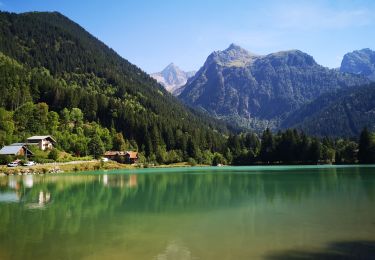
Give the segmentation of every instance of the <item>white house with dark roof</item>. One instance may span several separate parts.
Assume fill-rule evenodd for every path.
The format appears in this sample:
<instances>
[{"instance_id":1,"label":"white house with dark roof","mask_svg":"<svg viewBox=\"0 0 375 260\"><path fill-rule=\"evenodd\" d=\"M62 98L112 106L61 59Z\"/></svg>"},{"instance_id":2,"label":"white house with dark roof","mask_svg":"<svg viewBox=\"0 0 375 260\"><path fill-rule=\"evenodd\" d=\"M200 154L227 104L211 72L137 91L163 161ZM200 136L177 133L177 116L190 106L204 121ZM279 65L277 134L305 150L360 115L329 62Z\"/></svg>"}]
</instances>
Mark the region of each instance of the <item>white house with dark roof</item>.
<instances>
[{"instance_id":1,"label":"white house with dark roof","mask_svg":"<svg viewBox=\"0 0 375 260\"><path fill-rule=\"evenodd\" d=\"M33 136L27 139L27 145L34 145L38 146L41 150L53 149L53 148L56 143L56 141L52 136L48 135L46 136Z\"/></svg>"}]
</instances>

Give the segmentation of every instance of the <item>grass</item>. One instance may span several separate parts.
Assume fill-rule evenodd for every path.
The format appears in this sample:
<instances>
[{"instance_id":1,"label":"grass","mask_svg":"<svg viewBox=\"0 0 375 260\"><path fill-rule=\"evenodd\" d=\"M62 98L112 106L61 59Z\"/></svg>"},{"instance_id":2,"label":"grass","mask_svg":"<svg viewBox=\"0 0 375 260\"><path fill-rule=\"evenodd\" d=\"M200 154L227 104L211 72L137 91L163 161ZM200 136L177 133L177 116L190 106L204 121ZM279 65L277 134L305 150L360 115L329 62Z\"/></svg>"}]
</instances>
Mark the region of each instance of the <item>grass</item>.
<instances>
[{"instance_id":1,"label":"grass","mask_svg":"<svg viewBox=\"0 0 375 260\"><path fill-rule=\"evenodd\" d=\"M122 164L112 161L107 162L93 161L87 162L78 162L73 164L64 163L42 164L37 165L29 167L18 167L10 168L6 166L0 166L0 173L9 174L16 174L23 173L27 170L32 173L45 174L52 172L57 169L63 172L75 172L88 171L105 170L128 169L136 169L142 167L136 165ZM154 166L144 165L145 168L163 168L186 167L191 167L190 163L184 162L165 165L160 165ZM198 166L209 166L207 165L195 165Z\"/></svg>"}]
</instances>

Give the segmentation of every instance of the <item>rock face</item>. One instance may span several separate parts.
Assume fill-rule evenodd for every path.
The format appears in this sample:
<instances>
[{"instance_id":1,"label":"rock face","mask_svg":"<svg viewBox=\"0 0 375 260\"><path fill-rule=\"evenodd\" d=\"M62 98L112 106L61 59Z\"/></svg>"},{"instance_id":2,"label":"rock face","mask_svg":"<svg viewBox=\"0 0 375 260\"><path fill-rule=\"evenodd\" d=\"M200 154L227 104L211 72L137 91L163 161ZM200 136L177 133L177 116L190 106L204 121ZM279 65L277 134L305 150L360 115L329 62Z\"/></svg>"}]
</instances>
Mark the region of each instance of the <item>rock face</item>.
<instances>
[{"instance_id":1,"label":"rock face","mask_svg":"<svg viewBox=\"0 0 375 260\"><path fill-rule=\"evenodd\" d=\"M265 126L277 128L281 121L289 114L295 111L302 105L313 100L322 94L334 90L368 83L367 79L359 75L348 74L323 67L316 63L312 56L297 50L278 52L263 56L252 54L238 46L231 44L227 50L214 52L209 56L203 66L193 78L189 79L179 98L189 105L202 108L213 115L240 122L244 126L249 126L254 129L258 127L263 128Z\"/></svg>"},{"instance_id":2,"label":"rock face","mask_svg":"<svg viewBox=\"0 0 375 260\"><path fill-rule=\"evenodd\" d=\"M358 50L346 54L343 59L341 64L340 71L342 72L346 72L356 74L360 74L365 76L369 78L370 80L375 81L375 51L372 50L367 48L366 49Z\"/></svg>"},{"instance_id":3,"label":"rock face","mask_svg":"<svg viewBox=\"0 0 375 260\"><path fill-rule=\"evenodd\" d=\"M180 87L182 87L186 84L187 80L195 74L195 71L187 72L182 71L180 68L173 63L171 63L162 71L158 73L155 73L151 74L152 77L165 87L165 89L175 95L178 95L184 89Z\"/></svg>"}]
</instances>

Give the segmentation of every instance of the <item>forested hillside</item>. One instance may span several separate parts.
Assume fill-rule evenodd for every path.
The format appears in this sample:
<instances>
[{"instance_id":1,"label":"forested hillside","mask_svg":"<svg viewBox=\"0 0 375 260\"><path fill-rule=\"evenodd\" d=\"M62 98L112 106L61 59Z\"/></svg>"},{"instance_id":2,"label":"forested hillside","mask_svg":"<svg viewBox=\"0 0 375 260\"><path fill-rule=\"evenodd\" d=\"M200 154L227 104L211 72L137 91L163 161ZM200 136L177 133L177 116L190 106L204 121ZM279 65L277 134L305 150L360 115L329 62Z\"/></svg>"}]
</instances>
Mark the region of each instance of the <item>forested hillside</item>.
<instances>
[{"instance_id":1,"label":"forested hillside","mask_svg":"<svg viewBox=\"0 0 375 260\"><path fill-rule=\"evenodd\" d=\"M284 122L283 128L288 128L295 127L303 130L307 133L322 136L334 136L349 137L358 136L364 126L368 126L371 130L375 130L375 84L370 84L352 89L336 91L323 95L312 102L304 106L298 111L290 115Z\"/></svg>"},{"instance_id":2,"label":"forested hillside","mask_svg":"<svg viewBox=\"0 0 375 260\"><path fill-rule=\"evenodd\" d=\"M144 72L121 57L78 25L59 13L31 13L17 14L0 12L0 77L0 106L14 116L26 102L39 103L45 102L51 111L57 112L61 116L65 108L69 110L76 108L82 110L85 122L94 122L109 129L122 133L126 140L134 144L148 156L154 156L158 153L175 150L184 157L189 157L189 144L202 150L219 151L225 141L223 134L227 132L226 126L197 112L187 109ZM24 136L16 135L12 138L3 139L3 144L20 140ZM39 134L37 130L25 129L31 134Z\"/></svg>"}]
</instances>

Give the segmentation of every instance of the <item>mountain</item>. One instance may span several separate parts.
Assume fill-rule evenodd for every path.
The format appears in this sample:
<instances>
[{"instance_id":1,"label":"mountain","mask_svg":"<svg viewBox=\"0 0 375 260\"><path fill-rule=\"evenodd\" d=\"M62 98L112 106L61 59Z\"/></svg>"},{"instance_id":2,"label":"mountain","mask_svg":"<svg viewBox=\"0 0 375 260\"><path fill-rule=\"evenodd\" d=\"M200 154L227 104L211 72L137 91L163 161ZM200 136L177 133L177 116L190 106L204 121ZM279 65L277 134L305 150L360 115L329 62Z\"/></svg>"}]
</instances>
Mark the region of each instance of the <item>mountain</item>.
<instances>
[{"instance_id":1,"label":"mountain","mask_svg":"<svg viewBox=\"0 0 375 260\"><path fill-rule=\"evenodd\" d=\"M363 75L369 78L370 80L375 81L375 51L367 48L366 49L358 50L345 54L342 61L340 69L341 72L344 72Z\"/></svg>"},{"instance_id":2,"label":"mountain","mask_svg":"<svg viewBox=\"0 0 375 260\"><path fill-rule=\"evenodd\" d=\"M312 102L303 106L297 111L284 120L282 128L295 128L302 129L305 133L323 136L338 136L349 137L358 136L365 125L374 131L375 127L375 83L351 89L340 90L322 95Z\"/></svg>"},{"instance_id":3,"label":"mountain","mask_svg":"<svg viewBox=\"0 0 375 260\"><path fill-rule=\"evenodd\" d=\"M177 66L173 63L170 63L165 69L158 73L155 73L151 74L151 78L152 77L159 83L164 86L166 90L175 95L178 95L184 89L181 89L186 83L188 79L195 75L195 71L185 72L183 71Z\"/></svg>"},{"instance_id":4,"label":"mountain","mask_svg":"<svg viewBox=\"0 0 375 260\"><path fill-rule=\"evenodd\" d=\"M215 116L226 119L232 122L238 122L242 125L258 130L268 127L276 129L287 115L297 110L304 104L312 101L322 94L339 89L346 88L369 83L367 79L360 75L344 73L329 69L317 64L311 56L298 50L284 51L262 56L253 54L236 45L232 44L226 50L213 52L207 59L204 65L187 83L179 98L191 106L202 108Z\"/></svg>"},{"instance_id":5,"label":"mountain","mask_svg":"<svg viewBox=\"0 0 375 260\"><path fill-rule=\"evenodd\" d=\"M146 73L120 56L114 51L74 22L57 12L36 12L17 14L0 11L0 50L1 54L0 79L0 108L9 111L9 115L19 113L21 107L28 102L38 103L45 102L51 110L55 111L62 117L67 117L64 109L80 108L83 112L85 119L120 132L140 151L150 158L158 154L162 157L163 152L173 150L182 157L192 157L194 149L217 151L225 141L222 134L228 131L226 125L187 107L171 95ZM76 131L87 134L85 129L80 128ZM189 153L186 147L190 147Z\"/></svg>"}]
</instances>

